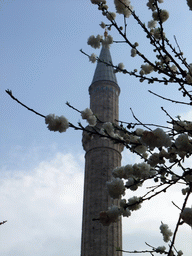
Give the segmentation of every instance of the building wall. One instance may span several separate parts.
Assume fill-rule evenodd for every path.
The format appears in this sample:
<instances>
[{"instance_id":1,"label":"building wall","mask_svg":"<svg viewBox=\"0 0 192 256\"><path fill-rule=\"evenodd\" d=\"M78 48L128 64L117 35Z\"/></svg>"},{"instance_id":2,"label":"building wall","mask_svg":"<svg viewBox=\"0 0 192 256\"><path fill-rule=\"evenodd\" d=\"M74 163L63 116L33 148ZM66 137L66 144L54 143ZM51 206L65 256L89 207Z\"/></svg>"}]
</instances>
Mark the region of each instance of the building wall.
<instances>
[{"instance_id":1,"label":"building wall","mask_svg":"<svg viewBox=\"0 0 192 256\"><path fill-rule=\"evenodd\" d=\"M121 153L123 149L123 145L115 144L108 139L102 138L95 134L91 139L88 140L85 132L82 139L84 150L86 151L85 158L84 198L83 207L82 239L81 243L81 256L121 256L122 252L117 252L116 249L118 247L122 248L122 228L121 219L117 222L108 226L104 226L98 221L93 221L94 218L98 218L101 211L106 211L111 204L118 204L118 200L112 200L108 195L106 184L107 181L111 180L111 173L114 168L121 165ZM92 85L89 87L90 101L90 107L94 114L103 122L115 122L115 120L119 118L119 99L120 89L116 82L112 81L94 81ZM99 123L96 128L100 128L103 124ZM103 68L99 67L99 71L103 72ZM111 73L111 78L115 75ZM103 52L107 53L105 48ZM107 73L110 71L108 67Z\"/></svg>"},{"instance_id":2,"label":"building wall","mask_svg":"<svg viewBox=\"0 0 192 256\"><path fill-rule=\"evenodd\" d=\"M108 139L94 138L95 142L95 148L91 144L91 149L86 153L85 158L85 168L84 191L83 213L82 238L82 251L81 256L119 256L122 254L120 252L116 252L116 247L122 248L122 230L121 219L116 223L112 224L109 226L104 226L98 221L93 221L92 218L98 218L101 211L107 210L109 206L113 203L118 205L118 200L112 200L108 195L106 184L111 178L111 173L114 168L120 165L121 161L121 157L119 145L115 145L110 141ZM93 144L94 140L90 142ZM88 148L88 145L85 147Z\"/></svg>"}]
</instances>

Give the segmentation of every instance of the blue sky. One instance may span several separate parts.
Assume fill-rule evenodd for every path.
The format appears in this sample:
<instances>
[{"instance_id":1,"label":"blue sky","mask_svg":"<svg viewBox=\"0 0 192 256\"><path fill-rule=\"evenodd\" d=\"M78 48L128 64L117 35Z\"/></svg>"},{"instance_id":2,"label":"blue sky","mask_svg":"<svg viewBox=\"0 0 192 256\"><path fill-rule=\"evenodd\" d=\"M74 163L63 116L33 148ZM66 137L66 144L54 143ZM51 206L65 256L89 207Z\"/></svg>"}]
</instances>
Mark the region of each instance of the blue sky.
<instances>
[{"instance_id":1,"label":"blue sky","mask_svg":"<svg viewBox=\"0 0 192 256\"><path fill-rule=\"evenodd\" d=\"M96 66L88 61L87 57L80 53L81 48L86 52L99 54L100 50L95 50L86 45L87 39L90 35L104 34L98 23L106 20L93 4L86 0L57 1L51 0L5 0L0 2L0 33L1 37L0 50L0 79L1 83L0 92L1 121L0 184L0 203L1 207L0 220L9 219L8 224L1 226L0 255L8 256L41 255L51 256L55 255L78 256L80 251L81 222L83 184L84 154L81 144L81 132L70 130L63 134L55 133L48 131L42 118L26 110L11 99L4 91L9 88L17 98L30 107L45 115L52 113L66 116L70 122L77 123L80 119L80 115L65 105L66 100L81 111L89 106L88 88L91 83ZM148 93L148 89L167 97L182 100L175 86L151 85L144 83L139 83L135 78L117 74L118 83L121 88L120 103L120 119L131 122L135 121L130 112L130 106L136 115L142 122L162 124L166 124L167 118L160 108L162 104L173 117L179 114L189 115L190 108L165 102ZM174 45L173 35L176 35L181 47L190 64L192 61L191 43L192 37L189 27L192 21L191 14L185 1L175 0L168 0L161 7L170 11L170 18L165 24L166 34ZM153 243L158 246L162 243L158 230L160 220L154 216L154 227L147 230L150 221L146 210L153 205L148 205L142 213L136 213L129 223L127 219L124 225L124 241L125 249L134 249L139 240ZM114 64L123 62L128 70L138 69L142 63L138 57L130 58L130 49L124 45L112 44L111 53ZM128 21L128 33L133 42L137 42L146 55L153 59L153 55L144 35L131 17ZM151 17L151 13L141 1L133 0L132 4L142 20L147 23ZM123 152L123 164L139 160L127 152ZM145 227L142 232L137 225L133 228L134 221ZM111 35L116 39L120 39L116 31L111 31ZM182 227L184 232L191 235L189 227ZM108 1L110 9L114 11L113 1ZM172 204L162 202L173 210ZM171 221L170 214L163 213ZM146 241L146 231L150 241ZM183 246L181 237L178 242ZM155 209L159 209L160 205L155 205ZM116 17L120 22L122 17ZM134 243L137 237L138 241Z\"/></svg>"}]
</instances>

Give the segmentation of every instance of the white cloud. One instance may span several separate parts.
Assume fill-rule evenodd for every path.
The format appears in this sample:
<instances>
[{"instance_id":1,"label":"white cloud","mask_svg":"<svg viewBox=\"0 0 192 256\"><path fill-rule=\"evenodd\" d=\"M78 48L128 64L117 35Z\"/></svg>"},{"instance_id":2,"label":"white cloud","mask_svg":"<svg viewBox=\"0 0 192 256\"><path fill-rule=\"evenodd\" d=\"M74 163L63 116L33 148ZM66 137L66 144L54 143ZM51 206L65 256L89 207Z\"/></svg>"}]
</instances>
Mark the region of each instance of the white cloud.
<instances>
[{"instance_id":1,"label":"white cloud","mask_svg":"<svg viewBox=\"0 0 192 256\"><path fill-rule=\"evenodd\" d=\"M79 255L80 247L82 208L83 186L83 164L81 160L77 159L71 154L67 154L57 153L55 157L49 161L43 161L33 170L11 174L1 181L0 192L1 220L8 219L7 223L1 226L0 255L8 256L13 255L27 256L34 255L59 255Z\"/></svg>"},{"instance_id":2,"label":"white cloud","mask_svg":"<svg viewBox=\"0 0 192 256\"><path fill-rule=\"evenodd\" d=\"M180 114L181 116L182 121L183 120L192 121L192 110L189 111L185 113Z\"/></svg>"},{"instance_id":3,"label":"white cloud","mask_svg":"<svg viewBox=\"0 0 192 256\"><path fill-rule=\"evenodd\" d=\"M0 203L1 207L0 220L8 220L8 222L0 227L1 236L0 245L0 255L7 256L35 256L40 256L44 255L49 256L57 255L74 256L79 256L80 252L81 229L82 213L83 191L83 180L84 160L83 155L67 154L59 152L49 160L42 161L33 169L25 170L18 172L9 172L1 179L0 186ZM148 249L145 244L146 241L153 246L163 245L162 236L159 231L160 221L167 223L173 231L175 220L177 220L179 211L171 202L172 200L181 207L183 197L179 189L173 189L168 193L163 194L155 199L145 202L140 210L133 212L132 216L123 220L123 249L127 250L142 249ZM180 232L176 241L177 249L181 249L186 252L185 256L190 256L189 253L192 249L191 240L191 228L186 224L180 227ZM126 150L123 154L123 164L138 162L138 157L131 156ZM145 193L143 187L138 191L138 195L142 195ZM126 196L126 198L133 196L130 192Z\"/></svg>"}]
</instances>

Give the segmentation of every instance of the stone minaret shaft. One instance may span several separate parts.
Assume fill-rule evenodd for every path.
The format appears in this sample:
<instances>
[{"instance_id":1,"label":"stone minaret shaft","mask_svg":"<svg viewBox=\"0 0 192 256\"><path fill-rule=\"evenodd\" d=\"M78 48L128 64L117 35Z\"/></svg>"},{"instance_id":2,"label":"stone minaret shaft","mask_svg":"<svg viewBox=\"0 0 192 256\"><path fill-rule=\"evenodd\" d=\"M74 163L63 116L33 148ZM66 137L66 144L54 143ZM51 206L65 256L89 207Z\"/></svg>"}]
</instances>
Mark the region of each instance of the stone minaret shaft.
<instances>
[{"instance_id":1,"label":"stone minaret shaft","mask_svg":"<svg viewBox=\"0 0 192 256\"><path fill-rule=\"evenodd\" d=\"M106 187L106 182L111 180L111 173L113 169L121 164L121 152L123 148L118 144L114 144L112 141L94 136L91 140L87 140L85 134L83 136L83 147L86 152L85 157L85 168L84 191L83 214L82 231L81 252L81 256L122 256L121 252L116 252L116 248L118 247L122 248L122 231L121 220L109 226L104 226L98 221L93 221L92 218L98 218L100 211L107 210L109 206L113 203L117 204L119 202L112 202L111 198L108 195ZM118 105L120 89L117 83L116 77L113 72L113 68L102 63L98 62L91 86L89 87L90 101L90 107L93 112L101 121L108 122L115 122L115 119L118 119L119 106ZM109 49L103 46L100 55L100 59L109 63L112 62Z\"/></svg>"}]
</instances>

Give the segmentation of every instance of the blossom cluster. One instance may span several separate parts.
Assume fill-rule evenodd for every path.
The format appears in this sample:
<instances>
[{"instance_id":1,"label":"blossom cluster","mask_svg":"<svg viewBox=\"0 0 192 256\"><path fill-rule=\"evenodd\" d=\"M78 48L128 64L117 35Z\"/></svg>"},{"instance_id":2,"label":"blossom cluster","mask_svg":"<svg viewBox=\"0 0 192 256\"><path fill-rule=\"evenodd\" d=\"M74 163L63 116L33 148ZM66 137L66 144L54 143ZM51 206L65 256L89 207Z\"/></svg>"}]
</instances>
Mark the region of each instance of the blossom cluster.
<instances>
[{"instance_id":1,"label":"blossom cluster","mask_svg":"<svg viewBox=\"0 0 192 256\"><path fill-rule=\"evenodd\" d=\"M97 57L93 52L89 57L89 61L93 63L95 63L97 59Z\"/></svg>"},{"instance_id":2,"label":"blossom cluster","mask_svg":"<svg viewBox=\"0 0 192 256\"><path fill-rule=\"evenodd\" d=\"M96 49L96 48L100 48L100 44L103 39L104 38L100 35L97 35L96 37L93 35L89 37L87 41L87 44Z\"/></svg>"},{"instance_id":3,"label":"blossom cluster","mask_svg":"<svg viewBox=\"0 0 192 256\"><path fill-rule=\"evenodd\" d=\"M135 196L131 198L130 197L127 203L125 199L120 200L120 206L114 205L110 206L107 211L104 211L100 212L99 220L104 226L108 226L112 223L118 221L120 216L128 217L131 216L131 211L134 211L140 208L141 208L141 199Z\"/></svg>"},{"instance_id":4,"label":"blossom cluster","mask_svg":"<svg viewBox=\"0 0 192 256\"><path fill-rule=\"evenodd\" d=\"M135 152L140 154L144 158L144 162L132 164L128 164L124 166L116 167L112 172L112 180L107 182L107 187L109 195L114 199L121 199L120 202L124 202L123 207L119 207L116 216L120 216L121 215L126 216L126 211L124 211L124 215L122 209L131 211L139 209L141 207L141 203L143 199L134 197L127 201L120 198L125 195L126 188L134 191L141 187L144 182L149 179L159 180L163 183L168 181L168 175L165 168L160 168L163 167L167 159L171 163L178 161L179 157L183 158L189 154L192 154L192 141L187 133L191 131L191 123L189 122L179 120L173 124L174 129L180 133L182 133L175 136L171 136L162 129L160 127L153 130L145 130L138 128L133 133L128 132L125 128L119 127L109 122L104 123L100 131L101 134L106 134L111 138L117 140L125 145L129 145L130 149ZM172 174L169 179L176 182L181 178L189 185L192 181L192 172L186 173L184 170L183 175L179 176ZM182 212L181 217L185 223L192 225L192 208L187 208ZM166 225L161 225L161 231L165 241L169 241L168 240L172 234ZM190 191L190 187L188 186L184 189L181 190L184 195ZM104 213L106 213L111 222L113 222L113 218L109 218L108 211L110 214L111 209Z\"/></svg>"},{"instance_id":5,"label":"blossom cluster","mask_svg":"<svg viewBox=\"0 0 192 256\"><path fill-rule=\"evenodd\" d=\"M129 164L124 166L118 167L115 168L112 172L112 174L114 178L118 178L128 180L127 186L128 188L128 184L131 183L132 179L137 180L144 180L155 175L156 173L151 167L150 165L145 162L141 162L143 163L133 164L134 165ZM132 190L136 190L134 185L132 189L131 185L130 188Z\"/></svg>"},{"instance_id":6,"label":"blossom cluster","mask_svg":"<svg viewBox=\"0 0 192 256\"><path fill-rule=\"evenodd\" d=\"M96 117L93 113L91 109L87 108L83 111L81 111L81 113L82 119L86 119L90 126L95 126L97 122L97 118Z\"/></svg>"},{"instance_id":7,"label":"blossom cluster","mask_svg":"<svg viewBox=\"0 0 192 256\"><path fill-rule=\"evenodd\" d=\"M156 6L154 5L155 1L156 0L148 0L147 4L148 8L152 10L153 11L157 10L156 9ZM159 3L163 3L163 0L158 0Z\"/></svg>"},{"instance_id":8,"label":"blossom cluster","mask_svg":"<svg viewBox=\"0 0 192 256\"><path fill-rule=\"evenodd\" d=\"M113 37L110 35L106 35L106 36L103 40L103 36L99 35L96 36L96 37L93 35L89 37L87 41L87 44L96 49L96 48L100 48L101 44L105 47L107 48L111 47L110 46L113 42ZM90 57L89 58L90 60Z\"/></svg>"},{"instance_id":9,"label":"blossom cluster","mask_svg":"<svg viewBox=\"0 0 192 256\"><path fill-rule=\"evenodd\" d=\"M90 1L94 4L105 4L107 2L104 0L92 0Z\"/></svg>"},{"instance_id":10,"label":"blossom cluster","mask_svg":"<svg viewBox=\"0 0 192 256\"><path fill-rule=\"evenodd\" d=\"M62 115L63 116L57 116L54 114L50 114L46 116L45 117L45 123L47 124L47 128L51 131L55 131L54 132L58 131L61 133L66 131L69 127L69 123L67 119ZM95 115L93 113L91 109L87 108L85 110L81 111L81 115L82 119L86 119L89 124L89 126L95 126L97 123L97 119Z\"/></svg>"},{"instance_id":11,"label":"blossom cluster","mask_svg":"<svg viewBox=\"0 0 192 256\"><path fill-rule=\"evenodd\" d=\"M109 207L107 211L104 211L100 212L100 214L99 219L101 223L105 226L109 226L111 223L116 222L121 214L120 211L119 207L115 205L111 205L113 206Z\"/></svg>"},{"instance_id":12,"label":"blossom cluster","mask_svg":"<svg viewBox=\"0 0 192 256\"><path fill-rule=\"evenodd\" d=\"M188 132L192 131L192 122L184 120L184 121L179 120L175 122L174 121L173 128L174 130L178 132Z\"/></svg>"},{"instance_id":13,"label":"blossom cluster","mask_svg":"<svg viewBox=\"0 0 192 256\"><path fill-rule=\"evenodd\" d=\"M122 0L121 2L117 0L114 0L114 2L116 10L117 13L122 14L127 18L130 17L131 13L132 9L133 11L133 6L131 4L130 0Z\"/></svg>"},{"instance_id":14,"label":"blossom cluster","mask_svg":"<svg viewBox=\"0 0 192 256\"><path fill-rule=\"evenodd\" d=\"M182 211L181 216L182 220L186 223L192 227L192 208L186 208Z\"/></svg>"},{"instance_id":15,"label":"blossom cluster","mask_svg":"<svg viewBox=\"0 0 192 256\"><path fill-rule=\"evenodd\" d=\"M171 163L177 161L179 157L183 158L188 157L189 154L192 154L192 141L190 133L191 122L185 122L181 121L174 124L173 129L180 131L184 129L189 132L188 134L184 133L179 134L175 139L164 131L163 129L159 128L150 131L141 129L136 129L135 132L130 133L125 129L123 130L119 128L119 129L111 123L109 122L104 123L101 129L100 133L108 135L111 138L117 140L125 145L130 148L130 150L137 153L143 157L151 167L155 167L159 164L164 164L167 159Z\"/></svg>"},{"instance_id":16,"label":"blossom cluster","mask_svg":"<svg viewBox=\"0 0 192 256\"><path fill-rule=\"evenodd\" d=\"M45 117L45 122L48 126L46 127L51 131L59 131L61 133L66 131L69 126L68 120L63 116L55 116L55 114L50 114Z\"/></svg>"},{"instance_id":17,"label":"blossom cluster","mask_svg":"<svg viewBox=\"0 0 192 256\"><path fill-rule=\"evenodd\" d=\"M166 247L164 246L161 246L157 247L155 251L161 254L163 254L166 249Z\"/></svg>"},{"instance_id":18,"label":"blossom cluster","mask_svg":"<svg viewBox=\"0 0 192 256\"><path fill-rule=\"evenodd\" d=\"M161 224L160 228L160 232L161 232L163 236L163 240L166 242L169 242L170 238L171 237L173 233L172 232L169 228L167 224Z\"/></svg>"},{"instance_id":19,"label":"blossom cluster","mask_svg":"<svg viewBox=\"0 0 192 256\"><path fill-rule=\"evenodd\" d=\"M113 179L109 182L108 180L107 184L106 182L109 194L113 199L117 199L120 198L121 195L124 195L125 189L124 184L122 180L123 179L117 178L111 178Z\"/></svg>"}]
</instances>

